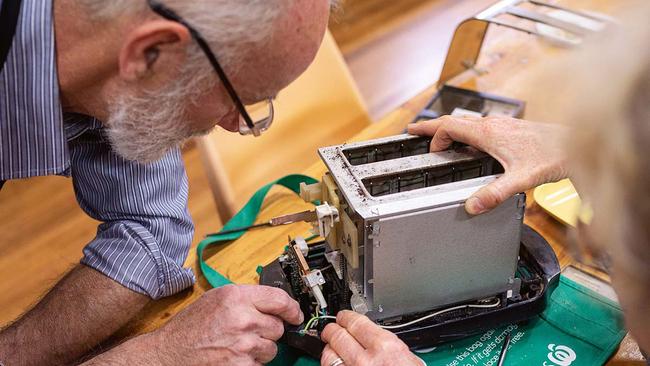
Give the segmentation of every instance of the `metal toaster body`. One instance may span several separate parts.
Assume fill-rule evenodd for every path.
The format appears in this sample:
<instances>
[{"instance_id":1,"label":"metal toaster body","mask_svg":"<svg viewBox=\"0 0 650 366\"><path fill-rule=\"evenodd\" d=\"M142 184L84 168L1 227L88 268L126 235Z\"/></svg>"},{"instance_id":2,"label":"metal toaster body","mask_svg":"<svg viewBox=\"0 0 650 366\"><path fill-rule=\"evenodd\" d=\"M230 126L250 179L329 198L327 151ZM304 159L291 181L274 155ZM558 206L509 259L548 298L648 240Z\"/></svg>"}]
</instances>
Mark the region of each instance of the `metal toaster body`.
<instances>
[{"instance_id":1,"label":"metal toaster body","mask_svg":"<svg viewBox=\"0 0 650 366\"><path fill-rule=\"evenodd\" d=\"M504 169L490 156L472 148L464 147L436 153L429 153L430 139L406 135L399 136L323 148L319 152L329 171L330 190L336 197L341 213L341 222L328 238L333 249L339 249L345 258L346 279L352 290L352 307L376 320L390 320L406 315L424 312L454 304L482 299L501 294L518 295L518 282L515 278L525 201L523 193L511 198L490 213L472 217L465 212L464 203L469 196L495 179Z\"/></svg>"}]
</instances>

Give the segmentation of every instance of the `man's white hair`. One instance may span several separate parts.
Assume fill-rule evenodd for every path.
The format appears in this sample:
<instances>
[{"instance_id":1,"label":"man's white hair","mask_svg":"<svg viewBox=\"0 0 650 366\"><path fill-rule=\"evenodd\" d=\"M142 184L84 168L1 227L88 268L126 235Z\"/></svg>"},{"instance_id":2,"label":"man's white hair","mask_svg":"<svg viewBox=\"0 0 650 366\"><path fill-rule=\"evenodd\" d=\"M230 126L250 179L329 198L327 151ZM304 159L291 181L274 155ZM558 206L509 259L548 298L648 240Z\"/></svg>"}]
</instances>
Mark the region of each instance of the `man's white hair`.
<instances>
[{"instance_id":1,"label":"man's white hair","mask_svg":"<svg viewBox=\"0 0 650 366\"><path fill-rule=\"evenodd\" d=\"M186 59L178 71L178 76L169 84L158 90L142 90L138 95L116 95L110 104L107 133L113 149L124 158L141 162L152 162L162 157L170 148L182 144L184 140L207 131L193 132L185 119L188 103L194 103L218 82L215 72L196 42L191 42L186 51ZM237 71L246 50L253 49L270 37L276 20L291 0L252 0L242 1L220 0L162 0L163 4L176 12L195 28L210 45L227 74L232 77ZM144 0L80 0L92 20L109 23L114 19L132 17L135 21L155 16Z\"/></svg>"},{"instance_id":2,"label":"man's white hair","mask_svg":"<svg viewBox=\"0 0 650 366\"><path fill-rule=\"evenodd\" d=\"M218 53L219 61L231 68L236 68L240 49L256 45L268 38L272 31L274 22L278 16L284 13L294 0L251 0L243 1L221 0L163 0L162 3L179 14L198 30L201 34ZM86 7L91 17L106 20L115 19L122 16L135 15L149 11L145 0L80 0L81 4ZM188 56L187 68L196 70L202 67L206 68L205 56L201 52L197 45L193 44ZM332 9L339 9L344 0L329 0Z\"/></svg>"},{"instance_id":3,"label":"man's white hair","mask_svg":"<svg viewBox=\"0 0 650 366\"><path fill-rule=\"evenodd\" d=\"M252 0L242 1L220 0L164 0L160 2L173 10L199 31L215 52L220 62L229 72L235 72L242 51L254 47L270 37L275 21L290 4L292 0ZM85 6L90 16L101 21L108 21L126 16L145 16L149 8L145 0L80 0L81 5ZM194 41L189 47L183 73L192 73L195 87L198 81L202 81L213 73L204 55Z\"/></svg>"},{"instance_id":4,"label":"man's white hair","mask_svg":"<svg viewBox=\"0 0 650 366\"><path fill-rule=\"evenodd\" d=\"M178 145L188 138L208 131L192 131L184 119L187 115L188 102L194 103L219 81L206 57L195 42L191 42L188 47L185 61L174 81L158 90L143 90L137 95L117 95L110 103L107 133L114 150L125 159L148 162L159 159L171 148ZM238 67L247 50L254 49L268 40L271 36L278 18L286 12L295 0L251 0L243 1L221 0L161 0L163 4L176 12L195 28L210 45L228 75L232 78L238 71ZM135 21L155 16L144 0L79 0L92 20L109 23L114 19L122 19L132 17ZM336 6L339 1L331 1L331 6Z\"/></svg>"}]
</instances>

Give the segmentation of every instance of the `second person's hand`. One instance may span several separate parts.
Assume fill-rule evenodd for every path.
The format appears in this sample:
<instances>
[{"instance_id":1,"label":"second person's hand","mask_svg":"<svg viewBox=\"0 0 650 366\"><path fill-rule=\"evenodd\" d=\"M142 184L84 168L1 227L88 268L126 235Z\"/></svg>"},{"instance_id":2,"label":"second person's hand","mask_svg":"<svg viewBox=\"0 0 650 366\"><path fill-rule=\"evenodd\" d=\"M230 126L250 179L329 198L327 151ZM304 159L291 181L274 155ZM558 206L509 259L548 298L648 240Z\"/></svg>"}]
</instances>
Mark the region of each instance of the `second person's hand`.
<instances>
[{"instance_id":1,"label":"second person's hand","mask_svg":"<svg viewBox=\"0 0 650 366\"><path fill-rule=\"evenodd\" d=\"M339 358L343 363L337 364L348 366L392 366L396 365L405 366L424 366L423 361L414 355L405 344L394 334L381 328L367 317L351 311L342 311L337 314L337 321L326 326L322 334L322 338L327 344L321 357L321 366L327 366L336 365Z\"/></svg>"},{"instance_id":2,"label":"second person's hand","mask_svg":"<svg viewBox=\"0 0 650 366\"><path fill-rule=\"evenodd\" d=\"M489 211L513 195L545 183L558 181L567 177L568 173L564 146L569 130L562 125L525 121L517 119L492 117L484 118L461 118L446 116L439 119L408 125L408 132L415 135L432 136L431 152L446 150L455 141L465 143L491 155L504 167L505 173L492 183L479 190L466 201L465 208L468 213L475 215Z\"/></svg>"}]
</instances>

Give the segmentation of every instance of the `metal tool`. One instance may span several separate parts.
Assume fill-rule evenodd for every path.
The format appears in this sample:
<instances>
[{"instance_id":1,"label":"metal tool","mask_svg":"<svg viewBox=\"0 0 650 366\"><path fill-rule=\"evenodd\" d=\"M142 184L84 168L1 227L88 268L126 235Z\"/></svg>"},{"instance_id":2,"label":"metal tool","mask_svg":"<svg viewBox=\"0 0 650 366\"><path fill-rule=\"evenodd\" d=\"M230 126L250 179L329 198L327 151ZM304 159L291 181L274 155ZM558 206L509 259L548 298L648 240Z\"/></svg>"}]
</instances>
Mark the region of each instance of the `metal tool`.
<instances>
[{"instance_id":1,"label":"metal tool","mask_svg":"<svg viewBox=\"0 0 650 366\"><path fill-rule=\"evenodd\" d=\"M498 362L498 366L503 366L504 361L507 353L510 342L511 337L510 334L507 334L504 341L500 354L499 360Z\"/></svg>"},{"instance_id":2,"label":"metal tool","mask_svg":"<svg viewBox=\"0 0 650 366\"><path fill-rule=\"evenodd\" d=\"M578 23L554 17L544 11L545 8L561 11L588 20L592 23L601 24L601 28L608 24L617 22L614 18L596 12L576 10L539 0L501 0L473 17L464 21L457 27L444 64L438 84L439 88L449 80L476 65L489 28L493 25L501 26L535 35L544 38L550 39L556 43L571 46L575 45L551 34L544 34L540 32L533 26L529 27L512 20L516 18L523 19L528 23L547 25L570 33L581 39L587 35L598 31Z\"/></svg>"},{"instance_id":3,"label":"metal tool","mask_svg":"<svg viewBox=\"0 0 650 366\"><path fill-rule=\"evenodd\" d=\"M309 210L277 217L273 218L267 222L257 224L233 229L225 230L215 233L211 233L207 235L208 237L217 236L248 231L252 229L267 227L272 227L301 222L315 223L319 234L324 237L330 232L327 228L332 226L334 222L338 221L338 210L330 206L326 202L322 205L318 206L313 210Z\"/></svg>"}]
</instances>

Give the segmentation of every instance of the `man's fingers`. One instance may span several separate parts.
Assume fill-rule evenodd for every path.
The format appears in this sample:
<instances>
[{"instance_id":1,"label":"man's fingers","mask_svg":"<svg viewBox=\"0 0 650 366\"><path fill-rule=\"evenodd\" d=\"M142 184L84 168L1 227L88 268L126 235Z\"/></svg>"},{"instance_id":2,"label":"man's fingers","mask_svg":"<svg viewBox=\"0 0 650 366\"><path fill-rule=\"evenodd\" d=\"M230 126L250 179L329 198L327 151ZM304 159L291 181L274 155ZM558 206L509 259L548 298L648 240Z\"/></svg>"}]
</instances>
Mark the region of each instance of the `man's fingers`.
<instances>
[{"instance_id":1,"label":"man's fingers","mask_svg":"<svg viewBox=\"0 0 650 366\"><path fill-rule=\"evenodd\" d=\"M252 301L257 310L263 313L277 316L291 324L300 325L304 320L304 316L298 303L294 300L283 290L267 286L255 286Z\"/></svg>"},{"instance_id":2,"label":"man's fingers","mask_svg":"<svg viewBox=\"0 0 650 366\"><path fill-rule=\"evenodd\" d=\"M434 120L430 120L409 124L407 127L407 133L414 135L420 135L433 136L436 132L442 122L442 119L436 119Z\"/></svg>"},{"instance_id":3,"label":"man's fingers","mask_svg":"<svg viewBox=\"0 0 650 366\"><path fill-rule=\"evenodd\" d=\"M364 359L365 355L365 350L351 334L339 325L335 323L331 323L326 326L321 335L322 340L326 343L349 365L365 365L366 363Z\"/></svg>"},{"instance_id":4,"label":"man's fingers","mask_svg":"<svg viewBox=\"0 0 650 366\"><path fill-rule=\"evenodd\" d=\"M468 213L472 215L478 215L490 211L509 198L525 189L524 184L521 183L520 179L511 174L505 173L505 174L486 186L480 189L465 202L465 208Z\"/></svg>"},{"instance_id":5,"label":"man's fingers","mask_svg":"<svg viewBox=\"0 0 650 366\"><path fill-rule=\"evenodd\" d=\"M415 135L426 136L432 136L433 138L430 147L431 152L446 150L453 142L453 140L442 126L448 121L444 118L434 120L425 121L407 126L408 133Z\"/></svg>"},{"instance_id":6,"label":"man's fingers","mask_svg":"<svg viewBox=\"0 0 650 366\"><path fill-rule=\"evenodd\" d=\"M260 338L256 347L254 348L253 353L255 360L263 364L269 363L276 357L278 352L278 348L276 343L267 339Z\"/></svg>"},{"instance_id":7,"label":"man's fingers","mask_svg":"<svg viewBox=\"0 0 650 366\"><path fill-rule=\"evenodd\" d=\"M341 357L331 348L331 346L330 345L326 345L321 356L321 366L329 366L336 360Z\"/></svg>"},{"instance_id":8,"label":"man's fingers","mask_svg":"<svg viewBox=\"0 0 650 366\"><path fill-rule=\"evenodd\" d=\"M262 314L261 316L256 317L255 321L256 321L258 328L258 335L268 340L272 341L276 341L280 339L284 333L284 325L281 319L277 317L269 315Z\"/></svg>"},{"instance_id":9,"label":"man's fingers","mask_svg":"<svg viewBox=\"0 0 650 366\"><path fill-rule=\"evenodd\" d=\"M397 337L392 333L380 328L367 317L351 311L342 311L337 314L337 324L344 328L365 348L375 348L376 345L380 345L389 342L397 341Z\"/></svg>"},{"instance_id":10,"label":"man's fingers","mask_svg":"<svg viewBox=\"0 0 650 366\"><path fill-rule=\"evenodd\" d=\"M445 116L435 120L421 122L408 126L408 132L412 134L424 136L433 136L430 149L432 152L445 150L455 141L465 143L480 148L482 134L479 128L482 119L470 118L458 118L449 116Z\"/></svg>"}]
</instances>

